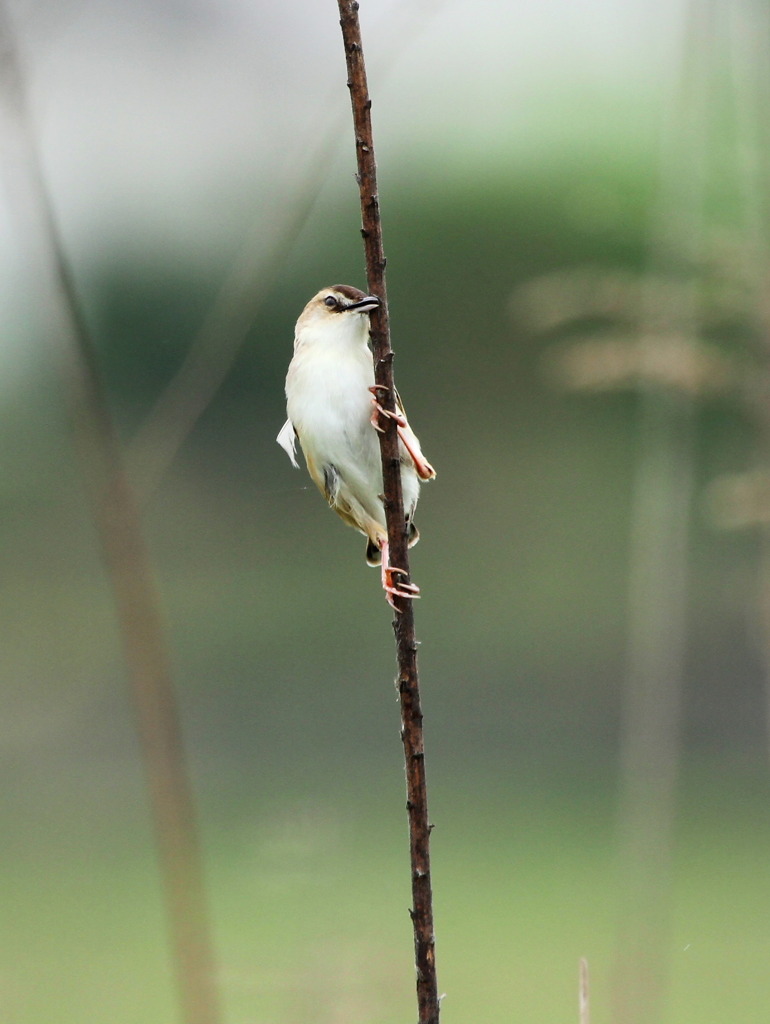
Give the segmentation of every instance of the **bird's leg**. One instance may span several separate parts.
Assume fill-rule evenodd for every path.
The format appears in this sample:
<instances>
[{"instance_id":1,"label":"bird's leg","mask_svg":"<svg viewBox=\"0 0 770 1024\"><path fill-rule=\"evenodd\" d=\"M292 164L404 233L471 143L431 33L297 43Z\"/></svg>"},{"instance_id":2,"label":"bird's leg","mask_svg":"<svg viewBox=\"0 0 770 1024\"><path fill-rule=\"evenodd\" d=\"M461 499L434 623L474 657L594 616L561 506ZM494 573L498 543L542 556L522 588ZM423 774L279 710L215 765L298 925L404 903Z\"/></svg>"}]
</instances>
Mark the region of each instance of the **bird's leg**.
<instances>
[{"instance_id":1,"label":"bird's leg","mask_svg":"<svg viewBox=\"0 0 770 1024\"><path fill-rule=\"evenodd\" d=\"M383 428L379 426L378 417L381 415L394 420L399 428L407 427L407 420L397 412L385 409L380 403L378 399L378 392L390 390L386 386L375 384L368 389L372 394L372 402L374 406L371 419L371 423L378 432L383 433Z\"/></svg>"},{"instance_id":2,"label":"bird's leg","mask_svg":"<svg viewBox=\"0 0 770 1024\"><path fill-rule=\"evenodd\" d=\"M371 419L371 423L378 432L383 433L383 428L379 425L378 418L380 414L394 420L397 425L398 436L411 457L418 475L423 480L430 480L436 476L435 471L422 453L419 441L409 425L405 417L398 412L392 412L383 408L377 397L377 391L388 390L384 385L375 385L369 388L373 396L372 400L374 407Z\"/></svg>"},{"instance_id":3,"label":"bird's leg","mask_svg":"<svg viewBox=\"0 0 770 1024\"><path fill-rule=\"evenodd\" d=\"M381 574L382 584L388 603L398 612L399 610L393 597L412 599L420 597L420 588L412 583L399 582L393 577L407 575L406 570L389 565L389 546L387 540L382 540L380 544L381 554Z\"/></svg>"},{"instance_id":4,"label":"bird's leg","mask_svg":"<svg viewBox=\"0 0 770 1024\"><path fill-rule=\"evenodd\" d=\"M427 461L422 453L419 441L405 420L402 426L400 423L397 427L398 435L402 443L407 450L414 464L418 476L423 480L430 480L436 476L435 471L429 462Z\"/></svg>"}]
</instances>

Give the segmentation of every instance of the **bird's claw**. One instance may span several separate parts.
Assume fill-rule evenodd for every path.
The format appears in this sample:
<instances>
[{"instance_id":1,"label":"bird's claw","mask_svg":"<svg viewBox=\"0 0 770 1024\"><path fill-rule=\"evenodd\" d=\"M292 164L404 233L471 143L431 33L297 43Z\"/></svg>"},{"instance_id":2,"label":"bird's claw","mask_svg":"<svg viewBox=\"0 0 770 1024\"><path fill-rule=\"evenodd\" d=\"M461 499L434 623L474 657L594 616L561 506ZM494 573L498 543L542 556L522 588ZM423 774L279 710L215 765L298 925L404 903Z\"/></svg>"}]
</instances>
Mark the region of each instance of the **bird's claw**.
<instances>
[{"instance_id":1,"label":"bird's claw","mask_svg":"<svg viewBox=\"0 0 770 1024\"><path fill-rule=\"evenodd\" d=\"M383 561L382 576L382 584L388 602L395 611L400 611L393 598L398 597L406 599L415 599L420 597L420 588L414 584L394 580L394 575L407 575L406 570L388 565Z\"/></svg>"},{"instance_id":2,"label":"bird's claw","mask_svg":"<svg viewBox=\"0 0 770 1024\"><path fill-rule=\"evenodd\" d=\"M383 428L379 425L378 420L379 414L394 421L400 427L405 427L407 423L406 419L398 412L385 409L380 403L377 396L377 392L382 391L387 392L389 389L383 385L379 385L375 384L368 389L372 394L372 401L374 408L371 419L371 423L378 432L383 433Z\"/></svg>"}]
</instances>

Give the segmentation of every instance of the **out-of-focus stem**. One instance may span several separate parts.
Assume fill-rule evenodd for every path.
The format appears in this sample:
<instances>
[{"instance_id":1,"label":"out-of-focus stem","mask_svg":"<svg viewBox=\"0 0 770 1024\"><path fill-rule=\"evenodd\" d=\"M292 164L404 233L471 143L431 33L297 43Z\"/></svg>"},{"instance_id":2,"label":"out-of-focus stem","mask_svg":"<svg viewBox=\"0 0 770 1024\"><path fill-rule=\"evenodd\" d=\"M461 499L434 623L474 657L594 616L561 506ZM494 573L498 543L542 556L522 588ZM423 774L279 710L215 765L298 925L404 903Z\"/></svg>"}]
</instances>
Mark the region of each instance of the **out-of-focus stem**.
<instances>
[{"instance_id":1,"label":"out-of-focus stem","mask_svg":"<svg viewBox=\"0 0 770 1024\"><path fill-rule=\"evenodd\" d=\"M75 446L112 591L136 713L158 849L171 946L183 1021L187 1024L218 1024L220 1015L192 793L186 767L160 602L133 492L129 484L92 341L82 315L77 292L45 184L38 153L27 116L21 72L7 12L0 3L0 69L3 78L2 107L19 165L13 198L19 203L22 237L40 265L40 298L48 316L72 423Z\"/></svg>"}]
</instances>

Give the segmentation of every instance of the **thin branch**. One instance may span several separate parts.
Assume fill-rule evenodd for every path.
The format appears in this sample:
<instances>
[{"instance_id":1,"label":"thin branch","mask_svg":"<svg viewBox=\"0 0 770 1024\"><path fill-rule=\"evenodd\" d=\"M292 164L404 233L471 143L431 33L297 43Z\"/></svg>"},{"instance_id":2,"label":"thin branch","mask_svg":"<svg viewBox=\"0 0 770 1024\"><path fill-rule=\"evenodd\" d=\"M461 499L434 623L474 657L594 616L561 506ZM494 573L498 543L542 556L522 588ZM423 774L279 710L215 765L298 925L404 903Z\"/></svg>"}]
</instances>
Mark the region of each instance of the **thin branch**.
<instances>
[{"instance_id":1,"label":"thin branch","mask_svg":"<svg viewBox=\"0 0 770 1024\"><path fill-rule=\"evenodd\" d=\"M408 599L396 598L398 608L394 622L398 667L398 687L401 703L402 735L405 756L413 902L411 913L414 932L419 1024L439 1024L439 1001L436 972L429 848L431 827L428 814L423 735L413 605ZM380 307L371 313L371 332L376 383L384 388L381 401L387 410L396 410L385 274L386 261L383 246L369 97L356 0L338 0L354 124L368 290L380 299ZM380 436L384 498L391 563L406 571L402 581L409 582L409 562L401 483L398 436L395 422L389 417Z\"/></svg>"},{"instance_id":2,"label":"thin branch","mask_svg":"<svg viewBox=\"0 0 770 1024\"><path fill-rule=\"evenodd\" d=\"M20 173L14 187L14 204L24 210L22 229L26 245L36 248L42 271L40 284L48 305L73 428L75 445L113 595L136 712L153 816L183 1020L188 1024L217 1024L220 1018L193 801L184 759L161 607L134 497L123 467L122 455L98 367L98 361L82 313L77 292L45 184L40 161L27 114L20 66L7 12L0 3L0 73L2 77L1 107L6 130L3 136L13 148Z\"/></svg>"}]
</instances>

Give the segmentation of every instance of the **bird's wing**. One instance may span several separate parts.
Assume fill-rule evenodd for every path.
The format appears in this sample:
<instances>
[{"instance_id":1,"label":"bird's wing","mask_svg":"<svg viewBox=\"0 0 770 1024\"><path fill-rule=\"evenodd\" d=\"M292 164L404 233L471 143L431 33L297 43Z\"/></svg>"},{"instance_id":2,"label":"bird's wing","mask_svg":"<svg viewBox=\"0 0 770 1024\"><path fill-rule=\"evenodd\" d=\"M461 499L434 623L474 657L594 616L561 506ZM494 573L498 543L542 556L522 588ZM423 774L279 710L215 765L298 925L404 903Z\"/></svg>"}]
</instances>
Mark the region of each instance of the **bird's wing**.
<instances>
[{"instance_id":1,"label":"bird's wing","mask_svg":"<svg viewBox=\"0 0 770 1024\"><path fill-rule=\"evenodd\" d=\"M280 431L276 439L278 444L285 450L295 468L300 468L296 458L296 441L297 437L296 432L291 420L287 419Z\"/></svg>"},{"instance_id":2,"label":"bird's wing","mask_svg":"<svg viewBox=\"0 0 770 1024\"><path fill-rule=\"evenodd\" d=\"M399 438L412 459L418 476L423 480L435 479L436 473L434 469L422 453L419 440L409 425L403 403L400 396L396 390L395 398L397 411L402 419L402 424L397 427Z\"/></svg>"}]
</instances>

